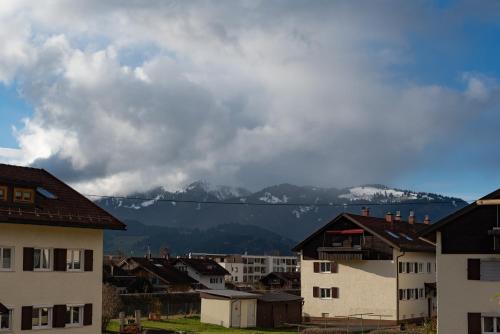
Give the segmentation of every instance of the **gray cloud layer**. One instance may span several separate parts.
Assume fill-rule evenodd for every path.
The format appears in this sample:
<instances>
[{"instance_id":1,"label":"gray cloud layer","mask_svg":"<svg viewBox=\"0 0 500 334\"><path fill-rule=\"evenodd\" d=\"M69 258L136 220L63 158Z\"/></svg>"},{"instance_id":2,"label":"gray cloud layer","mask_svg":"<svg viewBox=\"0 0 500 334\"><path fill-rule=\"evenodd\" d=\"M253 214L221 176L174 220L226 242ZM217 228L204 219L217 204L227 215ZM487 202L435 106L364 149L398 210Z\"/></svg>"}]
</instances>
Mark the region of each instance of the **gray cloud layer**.
<instances>
[{"instance_id":1,"label":"gray cloud layer","mask_svg":"<svg viewBox=\"0 0 500 334\"><path fill-rule=\"evenodd\" d=\"M121 193L163 185L172 189L197 179L255 187L285 181L306 184L343 185L370 182L388 182L405 170L415 168L435 144L452 143L469 123L498 103L498 89L495 82L479 74L464 74L465 91L459 91L436 85L421 85L395 75L394 68L414 61L407 35L432 33L445 25L451 25L461 17L462 6L438 19L428 6L407 2L366 2L361 9L349 2L316 1L133 1L56 1L34 6L15 1L0 10L0 33L7 46L0 53L0 81L18 85L24 97L35 107L35 113L17 133L23 157L9 161L35 164L52 170L86 192Z\"/></svg>"}]
</instances>

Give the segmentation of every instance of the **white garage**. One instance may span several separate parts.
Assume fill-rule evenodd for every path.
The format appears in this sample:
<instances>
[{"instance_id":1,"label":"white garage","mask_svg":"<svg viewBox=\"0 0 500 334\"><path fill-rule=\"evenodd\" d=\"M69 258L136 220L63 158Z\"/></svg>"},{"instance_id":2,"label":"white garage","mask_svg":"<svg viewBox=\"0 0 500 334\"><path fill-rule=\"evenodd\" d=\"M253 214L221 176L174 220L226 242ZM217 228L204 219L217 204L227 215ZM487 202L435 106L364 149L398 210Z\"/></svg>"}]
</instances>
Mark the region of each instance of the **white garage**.
<instances>
[{"instance_id":1,"label":"white garage","mask_svg":"<svg viewBox=\"0 0 500 334\"><path fill-rule=\"evenodd\" d=\"M229 328L243 328L256 327L257 299L258 295L239 291L229 290L199 290L201 299L201 322L223 326Z\"/></svg>"}]
</instances>

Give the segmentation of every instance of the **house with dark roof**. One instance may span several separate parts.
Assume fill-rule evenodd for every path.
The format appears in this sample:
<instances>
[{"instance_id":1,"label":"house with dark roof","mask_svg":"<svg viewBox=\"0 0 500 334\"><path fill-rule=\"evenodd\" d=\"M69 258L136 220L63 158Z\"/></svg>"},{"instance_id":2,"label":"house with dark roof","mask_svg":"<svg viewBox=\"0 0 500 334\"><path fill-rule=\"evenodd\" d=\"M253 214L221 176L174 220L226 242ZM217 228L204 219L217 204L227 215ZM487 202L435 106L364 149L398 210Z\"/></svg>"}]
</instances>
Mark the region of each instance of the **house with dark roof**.
<instances>
[{"instance_id":1,"label":"house with dark roof","mask_svg":"<svg viewBox=\"0 0 500 334\"><path fill-rule=\"evenodd\" d=\"M210 289L225 289L225 276L230 275L230 273L216 262L214 260L203 258L178 258L172 260L172 264L178 269L184 272L199 283L200 285Z\"/></svg>"},{"instance_id":2,"label":"house with dark roof","mask_svg":"<svg viewBox=\"0 0 500 334\"><path fill-rule=\"evenodd\" d=\"M59 333L83 333L96 334L101 333L103 234L104 229L125 230L124 224L63 182L45 170L0 164L0 305L0 332L19 333L29 330L50 329Z\"/></svg>"},{"instance_id":3,"label":"house with dark roof","mask_svg":"<svg viewBox=\"0 0 500 334\"><path fill-rule=\"evenodd\" d=\"M273 290L300 290L300 272L272 272L262 278L260 282L266 289Z\"/></svg>"},{"instance_id":4,"label":"house with dark roof","mask_svg":"<svg viewBox=\"0 0 500 334\"><path fill-rule=\"evenodd\" d=\"M434 315L436 301L433 295L426 292L426 284L435 282L435 247L430 243L420 239L419 235L428 225L417 222L415 216L411 215L407 221L403 221L399 214L388 213L385 218L371 217L368 209L364 209L361 215L343 213L309 236L292 250L301 254L301 294L304 300L303 313L304 317L313 319L328 317L358 317L364 314L364 318L382 320L388 323L399 323L419 320Z\"/></svg>"},{"instance_id":5,"label":"house with dark roof","mask_svg":"<svg viewBox=\"0 0 500 334\"><path fill-rule=\"evenodd\" d=\"M184 272L175 267L168 259L160 258L134 257L130 257L125 259L118 265L121 270L134 277L129 283L127 287L127 292L134 293L169 292L181 292L192 291L199 286L197 281L189 276Z\"/></svg>"},{"instance_id":6,"label":"house with dark roof","mask_svg":"<svg viewBox=\"0 0 500 334\"><path fill-rule=\"evenodd\" d=\"M500 188L430 226L423 232L422 237L436 244L437 282L437 288L439 301L438 308L438 333L444 333L465 334L500 333L500 213Z\"/></svg>"}]
</instances>

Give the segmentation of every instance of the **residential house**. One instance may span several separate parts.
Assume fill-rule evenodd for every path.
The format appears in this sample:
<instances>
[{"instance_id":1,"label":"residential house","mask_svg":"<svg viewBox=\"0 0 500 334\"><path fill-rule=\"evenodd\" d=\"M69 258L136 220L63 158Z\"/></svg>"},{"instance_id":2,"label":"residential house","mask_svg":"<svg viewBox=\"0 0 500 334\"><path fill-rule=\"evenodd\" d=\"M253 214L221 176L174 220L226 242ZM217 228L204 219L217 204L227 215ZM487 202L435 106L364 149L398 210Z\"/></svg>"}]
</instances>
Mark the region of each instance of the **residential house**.
<instances>
[{"instance_id":1,"label":"residential house","mask_svg":"<svg viewBox=\"0 0 500 334\"><path fill-rule=\"evenodd\" d=\"M186 273L190 277L197 281L202 286L211 289L225 289L225 276L230 273L215 261L208 259L182 258L172 259L172 264L178 269Z\"/></svg>"},{"instance_id":2,"label":"residential house","mask_svg":"<svg viewBox=\"0 0 500 334\"><path fill-rule=\"evenodd\" d=\"M370 217L368 209L364 209L362 215L343 213L302 241L294 250L301 253L301 294L304 299L303 313L305 317L313 319L325 317L344 317L363 314L367 318L382 319L388 323L416 321L433 315L435 299L428 285L436 282L435 267L435 250L433 245L418 238L418 234L425 228L426 224L416 223L414 215L410 216L409 221L403 221L399 215L394 216L388 212L385 218Z\"/></svg>"},{"instance_id":3,"label":"residential house","mask_svg":"<svg viewBox=\"0 0 500 334\"><path fill-rule=\"evenodd\" d=\"M500 189L492 193L433 224L422 236L436 243L438 307L438 332L444 334L448 333L461 334L500 333L500 214Z\"/></svg>"},{"instance_id":4,"label":"residential house","mask_svg":"<svg viewBox=\"0 0 500 334\"><path fill-rule=\"evenodd\" d=\"M263 286L270 290L300 290L301 285L300 280L300 272L272 272L261 279L260 282Z\"/></svg>"},{"instance_id":5,"label":"residential house","mask_svg":"<svg viewBox=\"0 0 500 334\"><path fill-rule=\"evenodd\" d=\"M257 283L265 276L272 272L298 272L300 267L297 256L260 255L236 254L232 255L228 254L192 253L190 255L191 258L207 258L212 259L227 270L231 274L225 278L231 282L237 284L253 284Z\"/></svg>"},{"instance_id":6,"label":"residential house","mask_svg":"<svg viewBox=\"0 0 500 334\"><path fill-rule=\"evenodd\" d=\"M45 170L7 165L0 165L0 305L0 331L6 331L10 333L27 333L25 331L43 329L43 333L50 333L101 334L103 234L104 229L125 230L124 224Z\"/></svg>"},{"instance_id":7,"label":"residential house","mask_svg":"<svg viewBox=\"0 0 500 334\"><path fill-rule=\"evenodd\" d=\"M145 292L180 292L193 291L198 286L198 282L189 276L184 272L175 267L168 259L160 258L136 257L130 257L121 261L119 267L122 271L127 273L135 278L126 288L128 292L136 292L140 293Z\"/></svg>"}]
</instances>

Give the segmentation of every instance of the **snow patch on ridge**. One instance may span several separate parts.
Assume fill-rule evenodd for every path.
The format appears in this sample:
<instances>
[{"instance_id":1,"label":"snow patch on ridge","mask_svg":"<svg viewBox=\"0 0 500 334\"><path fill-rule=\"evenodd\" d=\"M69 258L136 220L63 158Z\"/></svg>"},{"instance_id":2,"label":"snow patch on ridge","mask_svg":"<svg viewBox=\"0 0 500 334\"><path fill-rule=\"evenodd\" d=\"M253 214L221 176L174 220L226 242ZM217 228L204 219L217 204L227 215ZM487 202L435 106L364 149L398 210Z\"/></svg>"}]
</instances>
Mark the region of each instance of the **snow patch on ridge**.
<instances>
[{"instance_id":1,"label":"snow patch on ridge","mask_svg":"<svg viewBox=\"0 0 500 334\"><path fill-rule=\"evenodd\" d=\"M413 200L418 199L418 194L413 192L405 191L389 188L383 188L371 186L361 186L357 187L349 188L347 193L339 195L338 197L343 199L347 199L351 201L358 200L362 200L371 201L378 197L385 197L385 198L399 201L404 200Z\"/></svg>"},{"instance_id":2,"label":"snow patch on ridge","mask_svg":"<svg viewBox=\"0 0 500 334\"><path fill-rule=\"evenodd\" d=\"M283 195L281 199L275 196L268 192L267 191L264 195L258 199L260 200L267 203L274 204L283 203L287 203L289 198L285 195Z\"/></svg>"}]
</instances>

